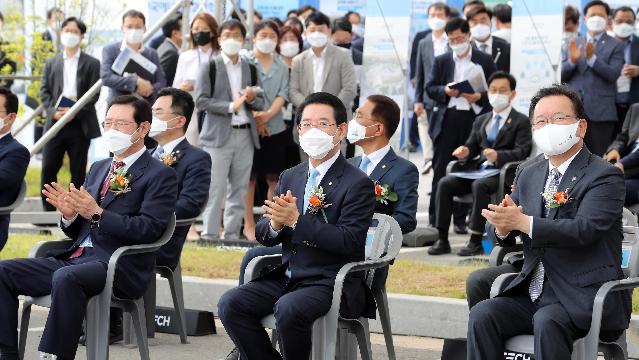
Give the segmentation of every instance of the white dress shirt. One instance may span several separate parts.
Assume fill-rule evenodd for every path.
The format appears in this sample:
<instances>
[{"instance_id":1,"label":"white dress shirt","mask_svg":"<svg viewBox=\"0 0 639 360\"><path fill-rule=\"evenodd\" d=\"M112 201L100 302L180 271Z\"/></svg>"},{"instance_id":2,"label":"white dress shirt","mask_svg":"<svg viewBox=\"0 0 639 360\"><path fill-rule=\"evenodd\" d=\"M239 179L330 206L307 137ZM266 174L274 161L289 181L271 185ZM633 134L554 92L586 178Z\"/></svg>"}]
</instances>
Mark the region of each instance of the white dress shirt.
<instances>
[{"instance_id":1,"label":"white dress shirt","mask_svg":"<svg viewBox=\"0 0 639 360\"><path fill-rule=\"evenodd\" d=\"M80 55L81 51L78 49L74 55L70 57L68 56L66 51L63 51L63 57L64 61L63 70L63 90L62 95L68 98L73 100L77 100L78 96L77 91L77 72Z\"/></svg>"},{"instance_id":2,"label":"white dress shirt","mask_svg":"<svg viewBox=\"0 0 639 360\"><path fill-rule=\"evenodd\" d=\"M313 92L321 92L323 86L322 82L324 71L326 53L328 46L324 46L326 47L321 51L320 56L317 56L311 48L310 50L313 57Z\"/></svg>"},{"instance_id":3,"label":"white dress shirt","mask_svg":"<svg viewBox=\"0 0 639 360\"><path fill-rule=\"evenodd\" d=\"M453 59L455 64L454 75L454 82L456 83L465 80L465 76L472 67L476 66L471 60L473 50L471 46L467 55L463 58L459 58L457 54L453 53ZM459 110L470 110L471 108L470 104L465 98L460 95L459 97L451 97L448 104L448 108L452 108L455 107Z\"/></svg>"},{"instance_id":4,"label":"white dress shirt","mask_svg":"<svg viewBox=\"0 0 639 360\"><path fill-rule=\"evenodd\" d=\"M242 67L240 58L234 65L230 58L222 51L221 54L227 73L230 85L233 102L236 100L241 96L239 92L243 90L242 85ZM244 106L240 106L237 112L234 112L233 105L231 101L228 112L232 114L231 124L236 126L246 124L250 122L246 113ZM214 87L214 84L210 85Z\"/></svg>"},{"instance_id":5,"label":"white dress shirt","mask_svg":"<svg viewBox=\"0 0 639 360\"><path fill-rule=\"evenodd\" d=\"M164 145L157 144L160 148L161 146L165 153L172 153L177 145L183 141L186 137L187 136L182 136L169 142Z\"/></svg>"},{"instance_id":6,"label":"white dress shirt","mask_svg":"<svg viewBox=\"0 0 639 360\"><path fill-rule=\"evenodd\" d=\"M369 154L364 154L370 161L365 172L369 177L373 171L382 160L386 156L390 150L390 144L387 145Z\"/></svg>"},{"instance_id":7,"label":"white dress shirt","mask_svg":"<svg viewBox=\"0 0 639 360\"><path fill-rule=\"evenodd\" d=\"M474 39L474 40L477 47L481 52L482 49L482 45L487 45L487 47L485 51L485 53L492 56L492 51L493 39L492 35L490 36L489 36L487 40L483 42L478 41L480 40Z\"/></svg>"},{"instance_id":8,"label":"white dress shirt","mask_svg":"<svg viewBox=\"0 0 639 360\"><path fill-rule=\"evenodd\" d=\"M207 63L212 59L215 54L211 48L207 51L202 51L200 48L188 50L182 53L179 57L173 84L171 85L175 88L179 88L183 82L188 81L192 83L193 87L195 87L195 83L198 79L199 71L202 65Z\"/></svg>"},{"instance_id":9,"label":"white dress shirt","mask_svg":"<svg viewBox=\"0 0 639 360\"><path fill-rule=\"evenodd\" d=\"M448 51L448 40L447 36L445 32L443 32L441 36L437 39L433 33L432 37L433 45L434 56L436 57L445 53Z\"/></svg>"}]
</instances>

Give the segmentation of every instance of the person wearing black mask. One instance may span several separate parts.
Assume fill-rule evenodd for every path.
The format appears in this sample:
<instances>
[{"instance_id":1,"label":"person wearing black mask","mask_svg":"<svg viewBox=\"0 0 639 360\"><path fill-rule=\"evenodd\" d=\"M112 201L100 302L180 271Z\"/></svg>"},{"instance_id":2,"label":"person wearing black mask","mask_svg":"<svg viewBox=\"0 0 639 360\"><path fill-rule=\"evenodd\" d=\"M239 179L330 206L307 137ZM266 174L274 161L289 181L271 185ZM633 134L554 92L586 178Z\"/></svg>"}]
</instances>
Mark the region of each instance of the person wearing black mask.
<instances>
[{"instance_id":1,"label":"person wearing black mask","mask_svg":"<svg viewBox=\"0 0 639 360\"><path fill-rule=\"evenodd\" d=\"M352 39L353 35L352 28L352 24L345 18L339 18L334 20L332 28L332 40L335 45L343 48L350 49L351 51L353 61L355 66L362 65L363 55L361 51L355 48L352 48Z\"/></svg>"}]
</instances>

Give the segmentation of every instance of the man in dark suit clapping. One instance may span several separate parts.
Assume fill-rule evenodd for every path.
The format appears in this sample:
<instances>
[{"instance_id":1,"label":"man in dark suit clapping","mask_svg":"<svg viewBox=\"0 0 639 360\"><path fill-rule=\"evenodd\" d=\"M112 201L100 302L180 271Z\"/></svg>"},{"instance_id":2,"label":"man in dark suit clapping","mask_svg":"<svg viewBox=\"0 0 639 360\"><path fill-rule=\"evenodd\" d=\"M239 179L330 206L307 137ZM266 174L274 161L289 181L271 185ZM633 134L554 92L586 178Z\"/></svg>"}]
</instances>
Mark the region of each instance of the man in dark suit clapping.
<instances>
[{"instance_id":1,"label":"man in dark suit clapping","mask_svg":"<svg viewBox=\"0 0 639 360\"><path fill-rule=\"evenodd\" d=\"M0 207L8 206L15 201L25 176L30 159L29 151L12 137L11 132L11 128L16 118L19 104L17 96L11 92L6 88L0 87L0 184L2 184L2 191L0 191ZM10 215L0 215L0 251L4 246L8 237L8 230L10 219Z\"/></svg>"},{"instance_id":2,"label":"man in dark suit clapping","mask_svg":"<svg viewBox=\"0 0 639 360\"><path fill-rule=\"evenodd\" d=\"M511 246L519 235L524 246L524 264L521 273L495 298L483 301L471 308L468 326L468 359L497 359L503 356L505 339L522 334L535 334L534 354L536 359L570 359L572 351L573 341L586 335L590 326L595 295L603 282L624 278L621 268L622 218L624 195L623 177L620 171L589 151L583 141L587 127L585 110L579 96L565 87L558 85L542 89L532 98L529 112L533 129L533 137L539 149L548 157L548 161L536 161L521 170L515 181L515 190L511 198L508 194L499 205L490 205L482 213L490 223L486 231L492 239L503 246ZM603 309L601 340L615 341L629 324L631 305L630 293L626 290L609 294Z\"/></svg>"},{"instance_id":3,"label":"man in dark suit clapping","mask_svg":"<svg viewBox=\"0 0 639 360\"><path fill-rule=\"evenodd\" d=\"M282 264L268 274L225 293L218 304L219 314L227 332L238 348L244 359L304 359L309 357L311 348L311 328L314 320L324 315L329 310L336 274L345 263L364 260L366 236L375 208L374 186L366 174L347 162L339 152L339 144L347 132L345 106L336 96L320 92L308 96L298 109L300 124L300 145L311 159L282 173L275 192L278 196L265 202L266 216L257 225L256 234L259 242L268 246L282 244L283 250ZM375 309L372 296L361 274L351 274L345 280L341 313L346 317L373 316ZM275 314L282 356L272 347L266 332L260 323L261 318L271 313Z\"/></svg>"},{"instance_id":4,"label":"man in dark suit clapping","mask_svg":"<svg viewBox=\"0 0 639 360\"><path fill-rule=\"evenodd\" d=\"M175 172L151 157L144 146L144 138L148 133L152 116L150 107L146 101L130 95L116 98L111 102L103 125L106 130L104 135L109 151L115 154L114 158L95 162L90 170L82 187L71 184L69 191L54 183L45 185L43 192L48 200L62 215L61 226L66 235L75 240L73 245L62 253L52 257L8 260L0 261L0 323L0 351L3 359L17 359L17 316L19 295L40 296L51 294L51 306L38 351L55 355L61 360L74 359L88 299L100 293L104 289L108 262L114 251L123 246L147 243L157 240L164 231L174 210L177 197L177 184ZM137 298L143 295L149 282L154 276L154 253L127 256L119 261L114 288L115 294L120 297Z\"/></svg>"}]
</instances>

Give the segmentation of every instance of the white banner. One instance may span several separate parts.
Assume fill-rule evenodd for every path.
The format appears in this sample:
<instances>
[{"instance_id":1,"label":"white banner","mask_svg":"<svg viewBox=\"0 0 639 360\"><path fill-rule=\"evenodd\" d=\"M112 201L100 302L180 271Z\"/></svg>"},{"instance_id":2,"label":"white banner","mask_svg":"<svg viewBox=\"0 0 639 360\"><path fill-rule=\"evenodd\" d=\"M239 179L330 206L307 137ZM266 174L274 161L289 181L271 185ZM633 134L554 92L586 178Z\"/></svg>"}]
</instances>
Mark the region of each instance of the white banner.
<instances>
[{"instance_id":1,"label":"white banner","mask_svg":"<svg viewBox=\"0 0 639 360\"><path fill-rule=\"evenodd\" d=\"M511 51L511 72L517 80L517 96L514 103L514 108L527 115L531 97L541 88L560 81L561 61L561 51L563 27L563 1L551 0L513 0L512 34Z\"/></svg>"}]
</instances>

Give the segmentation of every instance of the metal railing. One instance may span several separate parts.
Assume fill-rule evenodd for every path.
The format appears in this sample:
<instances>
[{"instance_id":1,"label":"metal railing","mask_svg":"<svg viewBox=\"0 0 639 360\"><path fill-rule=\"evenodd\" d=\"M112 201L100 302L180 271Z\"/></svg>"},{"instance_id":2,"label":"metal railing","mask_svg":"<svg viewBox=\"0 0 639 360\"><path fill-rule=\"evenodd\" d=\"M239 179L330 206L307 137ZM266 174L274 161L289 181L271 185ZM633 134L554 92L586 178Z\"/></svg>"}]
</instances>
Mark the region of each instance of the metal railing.
<instances>
[{"instance_id":1,"label":"metal railing","mask_svg":"<svg viewBox=\"0 0 639 360\"><path fill-rule=\"evenodd\" d=\"M45 132L41 138L36 142L30 150L31 157L37 153L52 139L60 132L63 127L67 125L82 108L96 95L100 92L102 85L102 80L100 79L61 117L49 130ZM182 7L183 14L190 12L191 0L179 0L145 33L143 41L144 42L148 41L155 33L159 29Z\"/></svg>"}]
</instances>

